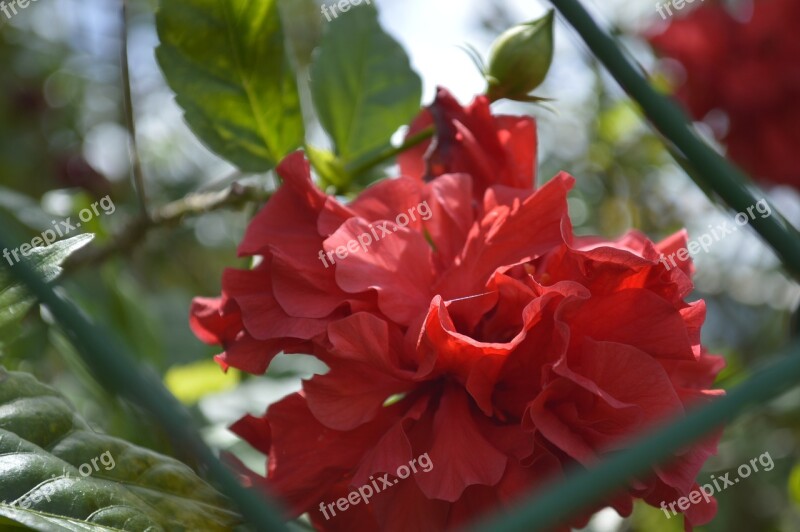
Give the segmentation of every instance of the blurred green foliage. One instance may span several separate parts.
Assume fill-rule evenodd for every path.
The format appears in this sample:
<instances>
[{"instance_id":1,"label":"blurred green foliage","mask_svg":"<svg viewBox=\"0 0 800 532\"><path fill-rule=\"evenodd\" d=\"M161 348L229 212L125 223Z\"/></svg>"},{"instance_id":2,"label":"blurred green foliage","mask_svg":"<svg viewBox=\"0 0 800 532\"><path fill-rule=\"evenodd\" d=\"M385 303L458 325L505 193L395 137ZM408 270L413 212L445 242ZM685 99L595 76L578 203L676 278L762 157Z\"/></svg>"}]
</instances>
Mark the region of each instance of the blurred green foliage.
<instances>
[{"instance_id":1,"label":"blurred green foliage","mask_svg":"<svg viewBox=\"0 0 800 532\"><path fill-rule=\"evenodd\" d=\"M200 69L164 80L153 56L157 35L153 2L131 1L130 39L134 100L149 201L157 207L196 191L221 189L236 179L271 190L277 181L270 169L281 155L306 141L321 147L315 166L327 181L342 190L350 186L344 167L387 145L396 128L412 118L419 104L420 83L396 41L381 31L372 15L343 17L326 27L313 0L289 0L260 6L280 11L296 80L258 79L272 90L290 87L289 107L298 109L285 136L263 136L253 124L240 86L232 88L226 117L237 131L248 130L248 142L234 148L224 142L225 134L208 129L212 95L196 92L213 73ZM74 4L42 3L0 28L0 179L0 209L14 220L15 229L28 239L108 193L118 208L113 215L94 218L85 229L96 234L94 247L108 246L137 216L137 199L130 184L118 59L120 31L116 5L89 0L77 11ZM223 268L248 265L236 259L236 246L256 205L242 211L220 210L185 219L177 226L152 228L144 238L97 264L70 267L62 281L91 318L115 330L191 409L212 446L234 452L251 467L264 469L263 459L225 430L225 426L246 412L261 413L265 405L298 388L300 378L325 369L310 358L279 358L264 378L217 372L211 358L217 351L198 342L188 328L188 309L192 296L218 294ZM538 118L541 143L539 182L564 169L579 178L570 197L570 212L578 233L614 237L633 227L658 240L683 227L702 234L707 226L731 215L716 209L677 167L636 110L586 55L569 62L557 49L553 74L540 90L555 97L556 115L531 105L502 103L498 111L533 114ZM689 299L705 298L709 311L703 338L710 351L724 354L729 364L718 382L725 389L742 380L768 355L786 344L798 298L797 286L783 276L773 255L752 235L741 232L698 259L697 291ZM700 479L735 468L757 454L769 451L777 466L719 494L719 517L699 531L756 530L800 530L800 394L795 393L764 407L759 414L742 417L726 430L718 457L710 461ZM0 355L0 365L31 373L65 393L91 425L120 438L169 454L180 454L137 408L104 392L45 313L33 309ZM167 70L213 64L226 69L223 54L197 55L180 30L181 11L162 19L160 31L169 42L159 54ZM661 511L639 504L629 521L591 524L591 530L676 531L683 526L680 518L667 520ZM465 40L489 41L515 17L508 2L497 1L475 16L474 30ZM340 70L356 64L369 70L373 86L363 95L369 106L358 107L346 82L340 88L330 78ZM325 54L311 54L322 38L331 42L357 31L368 44L353 51L340 42ZM589 82L585 97L562 95L562 88L580 74ZM198 142L181 119L184 112L192 129L210 147L239 165L234 168ZM399 84L416 97L396 99L393 91ZM354 186L362 186L392 169L381 168ZM274 27L265 27L267 36L281 33ZM278 60L266 51L265 64ZM178 92L178 107L168 86ZM333 124L351 124L340 132ZM238 32L243 41L255 35Z\"/></svg>"}]
</instances>

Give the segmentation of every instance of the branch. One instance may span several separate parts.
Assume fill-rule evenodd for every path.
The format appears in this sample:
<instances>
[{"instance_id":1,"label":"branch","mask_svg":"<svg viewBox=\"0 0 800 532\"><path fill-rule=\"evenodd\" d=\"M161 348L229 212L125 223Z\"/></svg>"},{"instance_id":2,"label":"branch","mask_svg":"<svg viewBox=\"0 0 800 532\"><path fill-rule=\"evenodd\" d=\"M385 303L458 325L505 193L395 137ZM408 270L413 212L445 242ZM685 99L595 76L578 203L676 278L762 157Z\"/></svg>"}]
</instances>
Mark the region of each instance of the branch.
<instances>
[{"instance_id":1,"label":"branch","mask_svg":"<svg viewBox=\"0 0 800 532\"><path fill-rule=\"evenodd\" d=\"M152 228L178 225L185 217L197 216L209 212L225 208L239 208L250 202L265 202L271 197L272 192L256 187L235 183L227 189L220 191L192 194L163 206L153 211L149 216L142 214L135 218L106 245L102 247L92 247L71 256L64 265L64 269L69 272L85 267L99 264L116 254L128 251L137 245Z\"/></svg>"},{"instance_id":2,"label":"branch","mask_svg":"<svg viewBox=\"0 0 800 532\"><path fill-rule=\"evenodd\" d=\"M128 55L128 17L127 0L121 0L121 23L122 27L120 55L126 129L128 130L130 158L134 187L138 198L141 211L144 217L148 216L147 201L144 180L144 176L138 149L137 136L133 106Z\"/></svg>"}]
</instances>

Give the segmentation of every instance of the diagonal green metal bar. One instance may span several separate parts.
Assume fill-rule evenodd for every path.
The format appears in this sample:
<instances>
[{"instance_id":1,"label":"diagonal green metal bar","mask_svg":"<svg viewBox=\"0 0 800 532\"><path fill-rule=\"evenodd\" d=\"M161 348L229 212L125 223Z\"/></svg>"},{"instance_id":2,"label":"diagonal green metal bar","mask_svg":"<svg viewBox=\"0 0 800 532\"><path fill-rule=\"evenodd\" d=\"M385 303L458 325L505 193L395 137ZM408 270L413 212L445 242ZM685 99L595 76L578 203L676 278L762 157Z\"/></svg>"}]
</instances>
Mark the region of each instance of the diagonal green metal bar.
<instances>
[{"instance_id":1,"label":"diagonal green metal bar","mask_svg":"<svg viewBox=\"0 0 800 532\"><path fill-rule=\"evenodd\" d=\"M749 407L773 399L800 382L800 342L793 345L781 360L764 369L734 389L726 396L690 412L683 418L636 441L631 449L601 462L593 469L573 474L540 494L523 501L506 513L489 518L469 529L478 532L535 532L548 530L628 483L633 478L647 473L656 464L661 463L676 451L690 444L739 415Z\"/></svg>"},{"instance_id":2,"label":"diagonal green metal bar","mask_svg":"<svg viewBox=\"0 0 800 532\"><path fill-rule=\"evenodd\" d=\"M671 100L654 90L625 56L614 39L599 27L578 0L550 0L563 17L571 24L593 53L634 101L638 103L645 115L658 131L674 145L697 171L705 184L714 190L729 206L739 212L744 212L759 200L747 189L748 178L744 173L717 153L695 134L683 110ZM796 279L800 280L800 235L779 216L753 219L751 224L780 257L787 271ZM690 175L695 181L697 176Z\"/></svg>"},{"instance_id":3,"label":"diagonal green metal bar","mask_svg":"<svg viewBox=\"0 0 800 532\"><path fill-rule=\"evenodd\" d=\"M163 385L159 379L141 369L132 354L103 328L90 322L76 305L56 294L24 260L13 266L0 266L8 268L48 309L70 339L88 366L99 376L98 381L108 389L130 399L152 414L162 428L185 447L206 469L209 477L219 490L232 500L249 524L259 531L287 531L277 507L272 502L241 486L233 474L223 465L197 432L190 414ZM9 247L5 241L7 232L0 230L0 250ZM9 227L7 222L0 227Z\"/></svg>"}]
</instances>

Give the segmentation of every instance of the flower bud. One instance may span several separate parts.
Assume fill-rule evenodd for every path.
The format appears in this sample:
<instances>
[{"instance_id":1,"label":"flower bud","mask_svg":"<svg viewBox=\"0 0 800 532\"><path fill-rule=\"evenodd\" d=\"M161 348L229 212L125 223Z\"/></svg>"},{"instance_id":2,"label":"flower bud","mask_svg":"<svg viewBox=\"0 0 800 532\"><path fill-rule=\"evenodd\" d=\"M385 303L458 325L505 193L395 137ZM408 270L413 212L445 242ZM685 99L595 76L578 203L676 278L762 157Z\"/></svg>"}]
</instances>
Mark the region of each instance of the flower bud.
<instances>
[{"instance_id":1,"label":"flower bud","mask_svg":"<svg viewBox=\"0 0 800 532\"><path fill-rule=\"evenodd\" d=\"M490 53L488 69L485 74L488 82L487 96L493 101L503 98L527 101L538 99L527 95L543 82L552 62L553 54L553 12L551 9L543 18L513 27L502 34L494 43Z\"/></svg>"}]
</instances>

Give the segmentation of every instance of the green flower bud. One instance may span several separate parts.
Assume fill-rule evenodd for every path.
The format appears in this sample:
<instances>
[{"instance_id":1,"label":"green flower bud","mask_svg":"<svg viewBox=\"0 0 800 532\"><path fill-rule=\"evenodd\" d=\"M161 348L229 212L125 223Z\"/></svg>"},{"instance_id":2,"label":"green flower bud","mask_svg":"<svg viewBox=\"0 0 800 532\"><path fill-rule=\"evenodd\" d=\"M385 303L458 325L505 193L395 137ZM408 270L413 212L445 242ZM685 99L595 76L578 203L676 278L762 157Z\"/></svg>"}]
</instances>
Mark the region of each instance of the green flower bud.
<instances>
[{"instance_id":1,"label":"green flower bud","mask_svg":"<svg viewBox=\"0 0 800 532\"><path fill-rule=\"evenodd\" d=\"M551 9L543 18L513 27L502 34L493 45L490 53L488 69L485 74L488 82L487 96L493 101L503 98L526 101L538 99L527 95L544 81L553 59L553 29L554 13Z\"/></svg>"}]
</instances>

